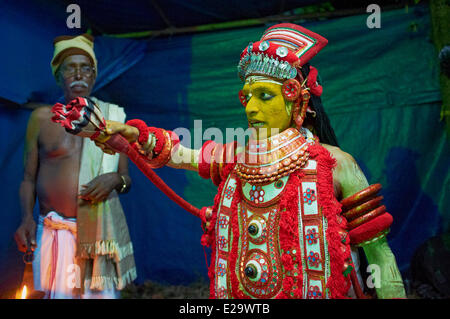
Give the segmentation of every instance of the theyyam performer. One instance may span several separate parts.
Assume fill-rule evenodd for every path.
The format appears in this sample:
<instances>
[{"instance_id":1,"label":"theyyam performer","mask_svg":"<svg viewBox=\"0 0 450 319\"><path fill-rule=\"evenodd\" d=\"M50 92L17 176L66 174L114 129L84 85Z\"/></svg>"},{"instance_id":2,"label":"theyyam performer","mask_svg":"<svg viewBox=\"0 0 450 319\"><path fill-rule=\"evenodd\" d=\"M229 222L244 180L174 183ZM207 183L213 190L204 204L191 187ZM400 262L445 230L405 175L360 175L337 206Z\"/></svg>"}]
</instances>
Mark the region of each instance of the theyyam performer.
<instances>
[{"instance_id":1,"label":"theyyam performer","mask_svg":"<svg viewBox=\"0 0 450 319\"><path fill-rule=\"evenodd\" d=\"M213 206L201 209L199 216L206 227L201 243L212 248L209 272L211 298L328 298L365 297L357 271L358 263L357 248L362 247L369 265L378 265L380 282L375 284L377 298L406 298L401 276L386 238L393 219L382 203L381 184L370 185L352 156L339 149L334 133L321 104L322 87L317 80L317 70L308 63L328 42L325 38L298 25L285 23L273 26L266 30L260 40L250 44L242 51L238 67L239 75L244 84L239 96L254 134L244 148L232 143L222 145L208 140L199 151L180 146L178 137L172 132L159 128L150 127L140 120L131 120L124 124L106 120L106 127L97 138L96 144L109 154L117 150L104 141L118 133L127 139L131 146L151 169L166 166L197 171L201 177L209 179L219 188ZM190 159L187 163L179 158Z\"/></svg>"}]
</instances>

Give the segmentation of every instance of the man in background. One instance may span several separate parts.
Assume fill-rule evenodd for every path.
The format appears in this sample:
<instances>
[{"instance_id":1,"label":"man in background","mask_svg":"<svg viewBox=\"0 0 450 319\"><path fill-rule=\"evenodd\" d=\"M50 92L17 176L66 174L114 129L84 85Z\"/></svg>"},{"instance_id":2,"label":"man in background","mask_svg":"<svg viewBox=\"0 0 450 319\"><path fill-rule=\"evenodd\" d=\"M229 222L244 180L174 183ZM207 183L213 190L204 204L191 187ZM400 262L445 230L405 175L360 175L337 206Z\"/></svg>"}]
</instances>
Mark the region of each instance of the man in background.
<instances>
[{"instance_id":1,"label":"man in background","mask_svg":"<svg viewBox=\"0 0 450 319\"><path fill-rule=\"evenodd\" d=\"M128 159L123 155L108 155L99 150L92 141L65 132L63 128L51 121L51 106L42 106L32 112L28 124L25 143L24 160L24 176L20 188L22 222L14 235L20 251L34 251L33 271L35 289L45 291L47 298L117 298L119 290L137 277L133 252L125 217L117 194L129 192L132 183L128 173ZM93 48L93 37L86 34L79 36L61 36L54 39L54 53L51 65L53 75L63 91L66 104L78 96L89 97L97 77L97 62ZM100 108L106 119L124 122L126 116L123 108L90 97ZM37 195L39 203L39 220L37 226L33 218L33 209Z\"/></svg>"}]
</instances>

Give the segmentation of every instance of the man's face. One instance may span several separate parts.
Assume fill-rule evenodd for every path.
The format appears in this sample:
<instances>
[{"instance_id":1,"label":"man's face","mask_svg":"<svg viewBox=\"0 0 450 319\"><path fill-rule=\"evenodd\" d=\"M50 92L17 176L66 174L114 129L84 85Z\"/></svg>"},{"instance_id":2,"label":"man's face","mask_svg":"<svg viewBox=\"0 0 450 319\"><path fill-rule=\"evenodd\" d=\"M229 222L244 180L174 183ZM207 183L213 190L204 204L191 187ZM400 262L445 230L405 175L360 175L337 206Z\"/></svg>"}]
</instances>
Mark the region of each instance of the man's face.
<instances>
[{"instance_id":1,"label":"man's face","mask_svg":"<svg viewBox=\"0 0 450 319\"><path fill-rule=\"evenodd\" d=\"M60 84L63 90L66 101L66 103L80 96L90 96L93 87L95 82L96 75L89 58L83 55L72 55L65 58L58 71L59 75Z\"/></svg>"},{"instance_id":2,"label":"man's face","mask_svg":"<svg viewBox=\"0 0 450 319\"><path fill-rule=\"evenodd\" d=\"M290 126L291 119L286 109L286 103L281 91L282 86L274 83L262 82L255 82L253 83L246 83L242 90L247 99L247 105L245 109L249 125L249 127L252 127L256 129L257 139L264 139L282 132Z\"/></svg>"}]
</instances>

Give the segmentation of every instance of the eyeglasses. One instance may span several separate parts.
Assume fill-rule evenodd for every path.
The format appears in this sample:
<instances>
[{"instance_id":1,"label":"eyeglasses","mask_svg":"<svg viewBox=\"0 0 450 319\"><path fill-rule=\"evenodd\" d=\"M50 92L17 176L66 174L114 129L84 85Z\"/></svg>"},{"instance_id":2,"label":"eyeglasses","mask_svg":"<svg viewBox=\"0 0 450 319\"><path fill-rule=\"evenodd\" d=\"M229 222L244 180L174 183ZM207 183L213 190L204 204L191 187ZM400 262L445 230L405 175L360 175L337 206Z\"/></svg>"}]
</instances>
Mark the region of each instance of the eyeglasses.
<instances>
[{"instance_id":1,"label":"eyeglasses","mask_svg":"<svg viewBox=\"0 0 450 319\"><path fill-rule=\"evenodd\" d=\"M63 67L61 71L64 78L68 78L75 75L75 74L79 71L81 75L86 77L90 77L94 74L95 70L93 67L86 65L80 67L68 66Z\"/></svg>"}]
</instances>

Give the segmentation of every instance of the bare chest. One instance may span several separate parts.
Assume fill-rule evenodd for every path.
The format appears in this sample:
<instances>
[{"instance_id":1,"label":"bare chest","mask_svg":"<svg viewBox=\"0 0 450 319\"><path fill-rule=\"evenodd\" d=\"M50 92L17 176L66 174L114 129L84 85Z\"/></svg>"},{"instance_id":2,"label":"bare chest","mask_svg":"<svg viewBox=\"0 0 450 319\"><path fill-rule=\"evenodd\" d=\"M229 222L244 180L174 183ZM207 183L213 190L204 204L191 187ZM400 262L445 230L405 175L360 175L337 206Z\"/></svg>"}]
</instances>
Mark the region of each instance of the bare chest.
<instances>
[{"instance_id":1,"label":"bare chest","mask_svg":"<svg viewBox=\"0 0 450 319\"><path fill-rule=\"evenodd\" d=\"M46 161L75 160L79 160L82 147L82 138L68 133L62 128L56 125L50 125L42 130L39 139L39 156L41 160Z\"/></svg>"}]
</instances>

